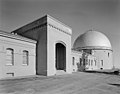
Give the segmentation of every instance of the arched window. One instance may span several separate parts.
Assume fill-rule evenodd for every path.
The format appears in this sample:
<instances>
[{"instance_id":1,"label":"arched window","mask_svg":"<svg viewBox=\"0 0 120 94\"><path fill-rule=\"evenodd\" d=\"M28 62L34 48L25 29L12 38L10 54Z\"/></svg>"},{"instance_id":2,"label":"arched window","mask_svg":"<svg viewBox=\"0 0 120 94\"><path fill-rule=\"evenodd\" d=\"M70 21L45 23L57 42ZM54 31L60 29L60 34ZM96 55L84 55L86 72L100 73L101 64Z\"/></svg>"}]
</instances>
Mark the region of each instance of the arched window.
<instances>
[{"instance_id":1,"label":"arched window","mask_svg":"<svg viewBox=\"0 0 120 94\"><path fill-rule=\"evenodd\" d=\"M7 48L6 51L6 65L14 65L14 50L11 48Z\"/></svg>"},{"instance_id":2,"label":"arched window","mask_svg":"<svg viewBox=\"0 0 120 94\"><path fill-rule=\"evenodd\" d=\"M29 60L28 62L28 60L29 52L25 50L23 52L23 65L28 65Z\"/></svg>"}]
</instances>

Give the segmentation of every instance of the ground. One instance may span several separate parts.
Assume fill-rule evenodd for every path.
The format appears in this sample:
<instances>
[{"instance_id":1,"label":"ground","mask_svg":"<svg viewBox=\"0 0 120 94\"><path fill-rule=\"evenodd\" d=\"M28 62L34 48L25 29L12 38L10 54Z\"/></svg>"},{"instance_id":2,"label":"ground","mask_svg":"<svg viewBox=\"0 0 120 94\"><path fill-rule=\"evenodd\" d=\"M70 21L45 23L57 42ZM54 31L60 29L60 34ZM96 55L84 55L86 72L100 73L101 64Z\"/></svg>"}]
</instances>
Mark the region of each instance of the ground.
<instances>
[{"instance_id":1,"label":"ground","mask_svg":"<svg viewBox=\"0 0 120 94\"><path fill-rule=\"evenodd\" d=\"M98 73L88 73L80 72L78 73L69 74L54 76L49 77L41 76L34 76L18 78L14 79L2 80L0 82L0 94L120 94L120 76L118 75L114 75Z\"/></svg>"}]
</instances>

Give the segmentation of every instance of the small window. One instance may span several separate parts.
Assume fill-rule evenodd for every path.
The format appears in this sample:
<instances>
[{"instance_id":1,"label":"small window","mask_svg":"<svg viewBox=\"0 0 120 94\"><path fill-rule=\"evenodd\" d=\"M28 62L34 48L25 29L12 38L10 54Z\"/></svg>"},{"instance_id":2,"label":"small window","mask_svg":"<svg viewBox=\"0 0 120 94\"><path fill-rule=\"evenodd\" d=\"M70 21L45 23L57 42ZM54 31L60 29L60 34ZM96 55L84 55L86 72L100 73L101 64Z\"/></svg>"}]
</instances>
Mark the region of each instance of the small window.
<instances>
[{"instance_id":1,"label":"small window","mask_svg":"<svg viewBox=\"0 0 120 94\"><path fill-rule=\"evenodd\" d=\"M101 60L101 64L103 67L103 60Z\"/></svg>"},{"instance_id":2,"label":"small window","mask_svg":"<svg viewBox=\"0 0 120 94\"><path fill-rule=\"evenodd\" d=\"M14 50L11 48L7 48L6 51L6 65L14 65Z\"/></svg>"},{"instance_id":3,"label":"small window","mask_svg":"<svg viewBox=\"0 0 120 94\"><path fill-rule=\"evenodd\" d=\"M109 58L109 54L108 52L108 56Z\"/></svg>"},{"instance_id":4,"label":"small window","mask_svg":"<svg viewBox=\"0 0 120 94\"><path fill-rule=\"evenodd\" d=\"M80 66L82 65L82 58L79 58Z\"/></svg>"},{"instance_id":5,"label":"small window","mask_svg":"<svg viewBox=\"0 0 120 94\"><path fill-rule=\"evenodd\" d=\"M96 60L94 60L95 64L96 67Z\"/></svg>"},{"instance_id":6,"label":"small window","mask_svg":"<svg viewBox=\"0 0 120 94\"><path fill-rule=\"evenodd\" d=\"M91 67L93 64L93 60L91 60Z\"/></svg>"},{"instance_id":7,"label":"small window","mask_svg":"<svg viewBox=\"0 0 120 94\"><path fill-rule=\"evenodd\" d=\"M7 77L14 77L14 73L6 73L7 75Z\"/></svg>"},{"instance_id":8,"label":"small window","mask_svg":"<svg viewBox=\"0 0 120 94\"><path fill-rule=\"evenodd\" d=\"M75 57L73 57L73 66L75 62Z\"/></svg>"},{"instance_id":9,"label":"small window","mask_svg":"<svg viewBox=\"0 0 120 94\"><path fill-rule=\"evenodd\" d=\"M89 67L90 65L90 58L89 60Z\"/></svg>"},{"instance_id":10,"label":"small window","mask_svg":"<svg viewBox=\"0 0 120 94\"><path fill-rule=\"evenodd\" d=\"M83 66L85 66L86 60L87 59L83 59Z\"/></svg>"},{"instance_id":11,"label":"small window","mask_svg":"<svg viewBox=\"0 0 120 94\"><path fill-rule=\"evenodd\" d=\"M23 65L28 65L28 61L29 63L28 58L29 54L28 51L24 50L23 53Z\"/></svg>"}]
</instances>

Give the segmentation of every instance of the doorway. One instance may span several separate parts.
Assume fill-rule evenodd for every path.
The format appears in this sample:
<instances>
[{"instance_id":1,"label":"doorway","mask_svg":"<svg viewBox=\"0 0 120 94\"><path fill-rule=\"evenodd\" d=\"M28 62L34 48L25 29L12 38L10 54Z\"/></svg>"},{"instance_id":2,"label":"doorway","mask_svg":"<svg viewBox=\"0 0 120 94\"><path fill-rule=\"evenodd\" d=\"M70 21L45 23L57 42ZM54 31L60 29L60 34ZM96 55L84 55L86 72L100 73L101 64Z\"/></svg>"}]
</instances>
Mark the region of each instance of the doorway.
<instances>
[{"instance_id":1,"label":"doorway","mask_svg":"<svg viewBox=\"0 0 120 94\"><path fill-rule=\"evenodd\" d=\"M66 68L66 47L61 43L56 43L56 70L64 70L65 72Z\"/></svg>"}]
</instances>

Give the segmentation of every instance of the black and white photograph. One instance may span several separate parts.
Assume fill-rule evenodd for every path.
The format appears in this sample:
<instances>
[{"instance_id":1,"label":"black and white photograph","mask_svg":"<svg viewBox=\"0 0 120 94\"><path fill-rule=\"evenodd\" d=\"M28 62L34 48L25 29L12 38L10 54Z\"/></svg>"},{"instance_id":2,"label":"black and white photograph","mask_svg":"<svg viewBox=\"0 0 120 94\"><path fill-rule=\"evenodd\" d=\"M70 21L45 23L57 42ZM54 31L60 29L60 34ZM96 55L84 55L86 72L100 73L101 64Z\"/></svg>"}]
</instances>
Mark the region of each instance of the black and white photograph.
<instances>
[{"instance_id":1,"label":"black and white photograph","mask_svg":"<svg viewBox=\"0 0 120 94\"><path fill-rule=\"evenodd\" d=\"M120 94L120 0L0 0L0 94Z\"/></svg>"}]
</instances>

